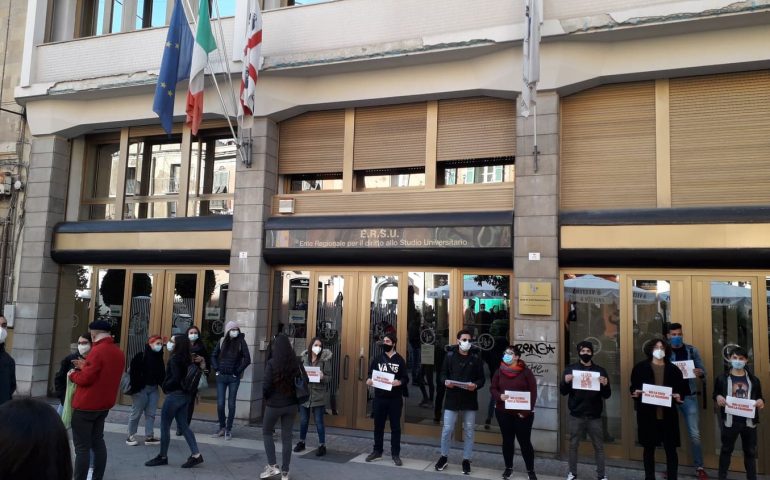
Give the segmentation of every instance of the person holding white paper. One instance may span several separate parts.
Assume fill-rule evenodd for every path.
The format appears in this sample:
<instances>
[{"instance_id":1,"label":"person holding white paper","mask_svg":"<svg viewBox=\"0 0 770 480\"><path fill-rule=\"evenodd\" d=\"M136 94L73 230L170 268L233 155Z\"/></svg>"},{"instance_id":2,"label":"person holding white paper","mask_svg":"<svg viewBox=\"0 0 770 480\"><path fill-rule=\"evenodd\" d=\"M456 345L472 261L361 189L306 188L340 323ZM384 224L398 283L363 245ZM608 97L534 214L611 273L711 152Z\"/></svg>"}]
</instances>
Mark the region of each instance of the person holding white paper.
<instances>
[{"instance_id":1,"label":"person holding white paper","mask_svg":"<svg viewBox=\"0 0 770 480\"><path fill-rule=\"evenodd\" d=\"M537 480L534 468L534 450L531 440L531 433L534 420L534 409L537 399L537 383L533 373L520 358L522 349L517 345L509 345L504 352L500 366L492 377L490 392L496 402L495 412L502 435L502 450L505 467L502 478L506 480L510 479L513 471L514 440L518 440L519 445L528 475L529 480ZM507 391L530 392L530 407L526 410L514 410L506 409L506 401L508 397Z\"/></svg>"},{"instance_id":2,"label":"person holding white paper","mask_svg":"<svg viewBox=\"0 0 770 480\"><path fill-rule=\"evenodd\" d=\"M719 479L726 479L731 457L737 438L741 439L747 480L755 480L757 476L757 432L756 428L759 421L759 410L765 408L759 379L746 369L746 364L748 360L748 353L743 347L737 347L730 353L730 370L716 378L713 397L721 412L720 430L721 442L721 447L719 459ZM742 416L729 414L724 411L730 397L755 400L755 413L753 418L747 418Z\"/></svg>"},{"instance_id":3,"label":"person holding white paper","mask_svg":"<svg viewBox=\"0 0 770 480\"><path fill-rule=\"evenodd\" d=\"M579 442L586 434L590 437L594 450L597 478L601 480L606 480L605 472L604 433L602 415L605 400L611 396L611 389L606 369L592 362L594 351L593 344L585 339L577 344L577 349L579 361L568 366L564 371L560 385L560 391L562 395L568 395L568 406L570 413L568 420L568 429L570 442L569 455L569 472L566 480L573 480L577 478L577 457ZM588 385L584 388L576 388L572 385L576 375L586 375L589 373L598 374L599 390L594 390Z\"/></svg>"},{"instance_id":4,"label":"person holding white paper","mask_svg":"<svg viewBox=\"0 0 770 480\"><path fill-rule=\"evenodd\" d=\"M683 403L678 405L679 412L683 415L690 440L693 459L696 469L696 476L698 480L708 480L704 465L699 427L700 413L700 406L698 400L699 384L705 385L706 370L700 354L696 346L684 343L682 325L678 323L670 323L667 335L671 345L671 362L692 361L694 378L686 379L689 385L690 393L683 398Z\"/></svg>"},{"instance_id":5,"label":"person holding white paper","mask_svg":"<svg viewBox=\"0 0 770 480\"><path fill-rule=\"evenodd\" d=\"M645 480L655 480L655 448L662 444L666 454L667 480L676 480L678 472L678 456L677 449L680 445L680 436L678 411L676 407L689 392L689 387L679 368L670 362L671 350L666 340L662 338L653 338L644 345L643 350L648 358L636 364L632 370L630 392L634 399L637 421L638 441L643 447L643 457L645 472ZM672 388L672 403L671 408L645 403L642 396L643 384L648 384Z\"/></svg>"},{"instance_id":6,"label":"person holding white paper","mask_svg":"<svg viewBox=\"0 0 770 480\"><path fill-rule=\"evenodd\" d=\"M316 452L316 456L322 456L326 454L324 417L327 400L327 388L332 377L332 351L323 348L323 340L319 337L314 337L310 343L309 348L302 353L302 362L304 367L313 367L320 370L319 381L312 381L308 383L310 396L306 402L300 406L300 440L294 448L294 452L300 452L306 449L305 442L309 426L310 414L313 414L319 439L319 446Z\"/></svg>"}]
</instances>

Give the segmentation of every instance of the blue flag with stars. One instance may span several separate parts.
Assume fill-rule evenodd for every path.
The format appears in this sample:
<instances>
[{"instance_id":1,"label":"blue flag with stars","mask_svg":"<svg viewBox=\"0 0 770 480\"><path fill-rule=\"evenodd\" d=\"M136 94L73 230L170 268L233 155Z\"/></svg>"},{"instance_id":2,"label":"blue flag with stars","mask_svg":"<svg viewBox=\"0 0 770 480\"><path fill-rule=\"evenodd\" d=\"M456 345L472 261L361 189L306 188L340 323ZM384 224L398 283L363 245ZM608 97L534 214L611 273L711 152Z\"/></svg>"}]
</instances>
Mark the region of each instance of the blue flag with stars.
<instances>
[{"instance_id":1,"label":"blue flag with stars","mask_svg":"<svg viewBox=\"0 0 770 480\"><path fill-rule=\"evenodd\" d=\"M178 82L188 78L190 74L192 54L194 43L194 39L182 5L181 0L176 0L174 7L166 41L164 45L164 51L153 103L153 110L159 117L163 128L167 133L171 134L173 123L174 106L176 94L176 86Z\"/></svg>"}]
</instances>

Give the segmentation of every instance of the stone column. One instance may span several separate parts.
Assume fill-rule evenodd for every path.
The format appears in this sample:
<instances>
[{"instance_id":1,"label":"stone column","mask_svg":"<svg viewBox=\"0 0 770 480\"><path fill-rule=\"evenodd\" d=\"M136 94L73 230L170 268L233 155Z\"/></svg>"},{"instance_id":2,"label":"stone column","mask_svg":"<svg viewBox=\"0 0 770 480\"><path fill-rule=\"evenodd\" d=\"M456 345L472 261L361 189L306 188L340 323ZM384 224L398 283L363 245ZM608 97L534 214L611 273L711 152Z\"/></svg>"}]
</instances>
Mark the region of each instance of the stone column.
<instances>
[{"instance_id":1,"label":"stone column","mask_svg":"<svg viewBox=\"0 0 770 480\"><path fill-rule=\"evenodd\" d=\"M251 130L252 148L251 158L252 164L249 168L239 161L236 170L230 273L226 319L237 321L246 338L253 364L246 370L237 395L237 418L246 421L255 420L261 416L262 391L261 386L265 352L259 349L260 342L266 340L270 288L269 267L263 260L264 221L270 216L273 196L277 193L277 173L278 127L274 122L266 118L256 119ZM245 252L246 258L241 258Z\"/></svg>"},{"instance_id":2,"label":"stone column","mask_svg":"<svg viewBox=\"0 0 770 480\"><path fill-rule=\"evenodd\" d=\"M514 213L514 270L515 276L513 341L524 349L522 358L532 369L538 380L538 399L532 440L537 451L557 453L558 449L559 416L558 412L559 398L557 378L559 374L559 315L560 311L559 292L558 239L559 185L559 99L555 93L538 93L537 124L538 168L535 172L533 149L533 137L534 117L524 118L518 111ZM519 286L524 282L546 282L551 284L552 300L552 312L550 316L538 315L522 315L519 311ZM529 252L539 253L540 260L529 260Z\"/></svg>"},{"instance_id":3,"label":"stone column","mask_svg":"<svg viewBox=\"0 0 770 480\"><path fill-rule=\"evenodd\" d=\"M36 397L46 395L49 374L55 309L57 294L59 267L50 257L52 231L55 224L64 220L70 155L70 145L66 139L56 136L41 136L32 139L29 169L26 188L25 221L21 245L21 254L16 305L13 347L12 355L16 362L16 373L19 395Z\"/></svg>"}]
</instances>

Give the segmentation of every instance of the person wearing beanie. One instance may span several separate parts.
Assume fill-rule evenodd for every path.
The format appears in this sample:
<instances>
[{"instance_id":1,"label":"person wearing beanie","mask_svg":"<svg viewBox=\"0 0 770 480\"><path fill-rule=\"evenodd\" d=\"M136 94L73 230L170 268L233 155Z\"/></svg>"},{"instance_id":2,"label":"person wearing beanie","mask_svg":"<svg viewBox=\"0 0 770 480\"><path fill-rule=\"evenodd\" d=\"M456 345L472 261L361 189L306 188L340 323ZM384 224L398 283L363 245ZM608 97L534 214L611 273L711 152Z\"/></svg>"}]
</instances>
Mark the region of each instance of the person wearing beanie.
<instances>
[{"instance_id":1,"label":"person wearing beanie","mask_svg":"<svg viewBox=\"0 0 770 480\"><path fill-rule=\"evenodd\" d=\"M216 437L224 436L227 441L232 438L232 427L235 415L237 393L242 375L251 362L251 359L244 335L240 330L238 323L233 320L226 322L224 336L220 339L212 353L210 361L211 368L215 371L217 388L217 409L219 425L218 430L211 436ZM225 416L225 403L226 399L228 408L227 416Z\"/></svg>"},{"instance_id":2,"label":"person wearing beanie","mask_svg":"<svg viewBox=\"0 0 770 480\"><path fill-rule=\"evenodd\" d=\"M604 437L603 433L602 416L604 401L611 396L611 389L607 372L604 368L593 363L594 348L592 342L584 340L577 344L578 361L567 366L562 375L559 387L562 395L568 395L568 406L570 413L568 420L569 450L569 472L567 476L567 480L573 480L577 478L577 458L580 439L587 434L593 444L596 466L596 475L599 480L606 480L605 471ZM593 390L591 385L583 385L579 383L577 389L573 383L574 376L584 372L598 372L599 390Z\"/></svg>"},{"instance_id":3,"label":"person wearing beanie","mask_svg":"<svg viewBox=\"0 0 770 480\"><path fill-rule=\"evenodd\" d=\"M139 443L135 437L139 421L143 412L145 417L145 438L144 442L146 445L159 444L160 440L154 436L154 427L157 408L160 394L159 389L165 378L165 368L163 358L163 351L164 339L159 335L154 335L149 338L142 351L137 353L131 361L129 370L130 380L130 389L129 393L132 397L132 410L129 417L127 445L135 446Z\"/></svg>"}]
</instances>

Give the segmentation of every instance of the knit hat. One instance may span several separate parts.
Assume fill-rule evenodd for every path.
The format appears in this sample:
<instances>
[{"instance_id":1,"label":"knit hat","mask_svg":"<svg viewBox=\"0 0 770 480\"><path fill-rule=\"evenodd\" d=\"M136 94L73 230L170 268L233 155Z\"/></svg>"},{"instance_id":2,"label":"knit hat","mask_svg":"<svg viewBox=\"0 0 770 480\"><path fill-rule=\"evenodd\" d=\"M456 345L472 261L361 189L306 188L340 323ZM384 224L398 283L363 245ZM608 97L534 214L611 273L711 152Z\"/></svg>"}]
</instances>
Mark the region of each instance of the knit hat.
<instances>
[{"instance_id":1,"label":"knit hat","mask_svg":"<svg viewBox=\"0 0 770 480\"><path fill-rule=\"evenodd\" d=\"M103 320L97 320L89 324L88 328L91 330L110 332L112 328L111 324L107 321Z\"/></svg>"},{"instance_id":2,"label":"knit hat","mask_svg":"<svg viewBox=\"0 0 770 480\"><path fill-rule=\"evenodd\" d=\"M230 321L228 321L225 326L225 333L226 333L233 329L239 329L239 326L237 322L232 320Z\"/></svg>"},{"instance_id":3,"label":"knit hat","mask_svg":"<svg viewBox=\"0 0 770 480\"><path fill-rule=\"evenodd\" d=\"M577 348L578 354L583 348L587 348L591 350L592 354L594 353L594 347L591 341L583 340L577 344Z\"/></svg>"}]
</instances>

